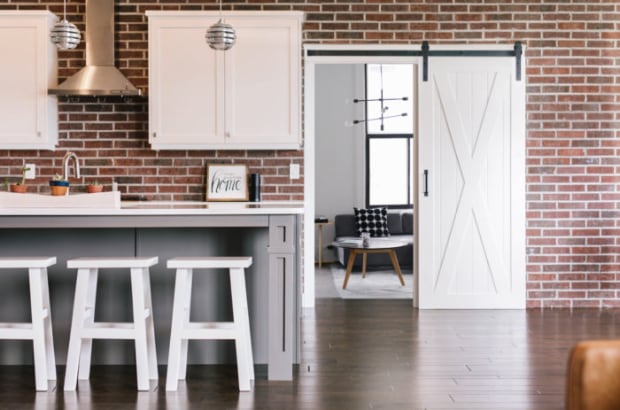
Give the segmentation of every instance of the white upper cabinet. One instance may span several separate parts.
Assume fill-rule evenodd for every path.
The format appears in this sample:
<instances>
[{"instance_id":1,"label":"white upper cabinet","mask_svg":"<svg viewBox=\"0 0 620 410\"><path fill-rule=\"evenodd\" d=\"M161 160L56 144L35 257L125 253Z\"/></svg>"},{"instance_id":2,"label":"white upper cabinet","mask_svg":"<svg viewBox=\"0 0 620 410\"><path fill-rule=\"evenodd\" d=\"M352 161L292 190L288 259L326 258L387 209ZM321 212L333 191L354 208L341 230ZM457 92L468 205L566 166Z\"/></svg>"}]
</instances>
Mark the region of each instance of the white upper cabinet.
<instances>
[{"instance_id":1,"label":"white upper cabinet","mask_svg":"<svg viewBox=\"0 0 620 410\"><path fill-rule=\"evenodd\" d=\"M211 52L205 42L205 18L188 15L182 16L156 15L148 13L149 19L149 140L154 148L191 148L200 145L215 144L223 142L224 127L222 118L224 111L223 102L223 87L219 85L216 73L222 71L223 60L216 52Z\"/></svg>"},{"instance_id":2,"label":"white upper cabinet","mask_svg":"<svg viewBox=\"0 0 620 410\"><path fill-rule=\"evenodd\" d=\"M219 19L219 13L182 11L178 12L155 11L147 13L149 24L149 141L154 149L298 149L301 144L300 115L301 27L303 12L232 12L224 15L225 21L233 26L237 34L236 44L228 51L217 51L210 48L205 41L206 30Z\"/></svg>"},{"instance_id":3,"label":"white upper cabinet","mask_svg":"<svg viewBox=\"0 0 620 410\"><path fill-rule=\"evenodd\" d=\"M0 53L3 57L0 69L0 149L54 149L57 141L58 128L57 97L48 95L48 87L56 86L57 76L57 55L56 50L49 37L50 30L56 19L55 15L46 11L0 11Z\"/></svg>"}]
</instances>

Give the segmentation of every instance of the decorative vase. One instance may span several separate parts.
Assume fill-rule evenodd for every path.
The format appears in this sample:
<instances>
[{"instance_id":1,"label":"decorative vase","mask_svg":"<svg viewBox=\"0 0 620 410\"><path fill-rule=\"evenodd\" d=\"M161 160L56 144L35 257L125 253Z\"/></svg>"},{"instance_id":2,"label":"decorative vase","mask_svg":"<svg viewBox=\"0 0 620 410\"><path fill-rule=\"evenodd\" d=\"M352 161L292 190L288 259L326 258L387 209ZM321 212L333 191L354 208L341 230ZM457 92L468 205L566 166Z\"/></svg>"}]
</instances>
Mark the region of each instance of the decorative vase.
<instances>
[{"instance_id":1,"label":"decorative vase","mask_svg":"<svg viewBox=\"0 0 620 410\"><path fill-rule=\"evenodd\" d=\"M52 195L57 196L59 196L68 195L69 183L68 181L60 180L50 180L49 184L51 188Z\"/></svg>"},{"instance_id":2,"label":"decorative vase","mask_svg":"<svg viewBox=\"0 0 620 410\"><path fill-rule=\"evenodd\" d=\"M11 184L10 187L10 191L16 193L24 193L28 190L27 189L26 185L18 184Z\"/></svg>"}]
</instances>

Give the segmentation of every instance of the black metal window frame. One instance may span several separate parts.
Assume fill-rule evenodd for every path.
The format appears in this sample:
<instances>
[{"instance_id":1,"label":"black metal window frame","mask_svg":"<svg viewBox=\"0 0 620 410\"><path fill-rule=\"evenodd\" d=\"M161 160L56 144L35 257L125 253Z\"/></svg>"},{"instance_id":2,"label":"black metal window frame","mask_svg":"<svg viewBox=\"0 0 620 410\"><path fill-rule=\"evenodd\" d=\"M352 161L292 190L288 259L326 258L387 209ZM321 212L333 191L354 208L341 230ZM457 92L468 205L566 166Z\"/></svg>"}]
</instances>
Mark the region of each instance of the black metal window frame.
<instances>
[{"instance_id":1,"label":"black metal window frame","mask_svg":"<svg viewBox=\"0 0 620 410\"><path fill-rule=\"evenodd\" d=\"M389 209L410 209L413 205L411 194L412 162L411 145L413 142L414 134L399 133L383 134L368 133L368 122L364 121L365 133L365 199L366 207L385 207ZM407 173L406 178L407 200L407 204L370 204L370 143L372 139L406 139L407 143ZM368 92L367 88L368 80L368 64L364 64L364 98L368 100ZM365 118L368 118L368 103L365 101Z\"/></svg>"}]
</instances>

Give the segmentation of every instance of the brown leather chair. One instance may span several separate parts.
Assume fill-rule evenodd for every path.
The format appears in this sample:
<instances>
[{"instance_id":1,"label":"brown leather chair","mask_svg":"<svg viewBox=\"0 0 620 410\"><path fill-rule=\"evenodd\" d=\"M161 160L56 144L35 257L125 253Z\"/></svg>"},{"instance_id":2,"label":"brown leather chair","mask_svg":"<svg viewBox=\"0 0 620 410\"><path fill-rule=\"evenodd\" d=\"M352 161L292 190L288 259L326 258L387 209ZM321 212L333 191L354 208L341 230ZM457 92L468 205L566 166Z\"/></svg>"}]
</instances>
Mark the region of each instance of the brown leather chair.
<instances>
[{"instance_id":1,"label":"brown leather chair","mask_svg":"<svg viewBox=\"0 0 620 410\"><path fill-rule=\"evenodd\" d=\"M570 355L567 381L566 410L620 410L620 340L600 340L598 341L587 341L579 343L573 347Z\"/></svg>"}]
</instances>

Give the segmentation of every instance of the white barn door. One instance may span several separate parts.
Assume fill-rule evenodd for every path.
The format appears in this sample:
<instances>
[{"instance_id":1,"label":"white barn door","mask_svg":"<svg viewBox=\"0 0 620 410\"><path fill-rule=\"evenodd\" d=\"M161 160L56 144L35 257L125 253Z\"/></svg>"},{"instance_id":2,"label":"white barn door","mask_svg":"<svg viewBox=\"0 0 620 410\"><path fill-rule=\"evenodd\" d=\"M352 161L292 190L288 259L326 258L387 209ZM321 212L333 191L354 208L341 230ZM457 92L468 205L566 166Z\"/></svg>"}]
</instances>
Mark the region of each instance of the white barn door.
<instances>
[{"instance_id":1,"label":"white barn door","mask_svg":"<svg viewBox=\"0 0 620 410\"><path fill-rule=\"evenodd\" d=\"M525 80L516 81L514 57L430 57L427 82L419 78L419 125L418 236L419 308L525 308L525 302Z\"/></svg>"}]
</instances>

